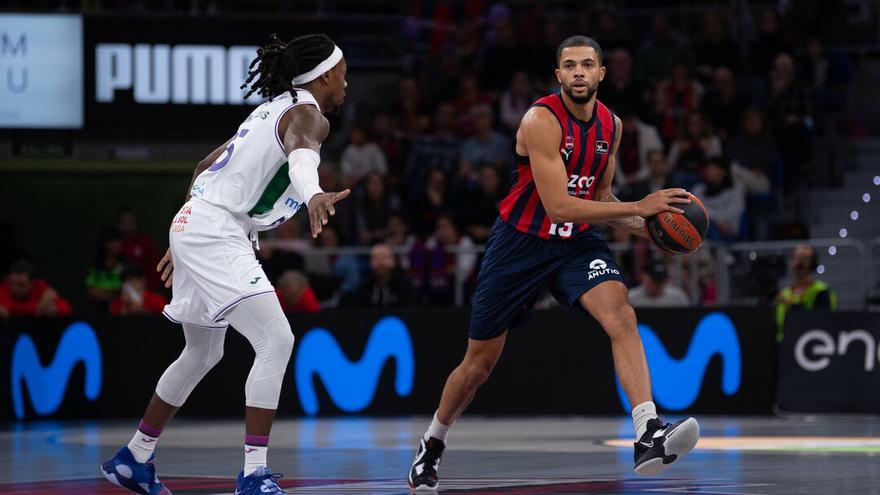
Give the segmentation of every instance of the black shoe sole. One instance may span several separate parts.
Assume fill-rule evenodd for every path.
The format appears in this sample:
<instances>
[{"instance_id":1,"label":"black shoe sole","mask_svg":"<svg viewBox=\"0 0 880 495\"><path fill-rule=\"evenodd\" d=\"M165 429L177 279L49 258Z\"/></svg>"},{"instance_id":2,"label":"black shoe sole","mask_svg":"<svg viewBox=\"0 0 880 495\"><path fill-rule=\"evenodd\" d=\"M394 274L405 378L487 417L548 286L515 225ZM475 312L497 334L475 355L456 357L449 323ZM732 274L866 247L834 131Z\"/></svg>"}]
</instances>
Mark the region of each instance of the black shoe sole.
<instances>
[{"instance_id":1,"label":"black shoe sole","mask_svg":"<svg viewBox=\"0 0 880 495\"><path fill-rule=\"evenodd\" d=\"M634 467L634 472L640 475L649 476L658 474L664 471L674 462L684 455L691 451L696 445L700 436L700 431L698 422L693 418L688 418L674 429L665 439L663 446L664 452L663 456L654 458L639 464Z\"/></svg>"},{"instance_id":2,"label":"black shoe sole","mask_svg":"<svg viewBox=\"0 0 880 495\"><path fill-rule=\"evenodd\" d=\"M439 480L432 488L427 485L420 485L416 488L408 478L407 483L410 490L416 492L433 492L439 490Z\"/></svg>"}]
</instances>

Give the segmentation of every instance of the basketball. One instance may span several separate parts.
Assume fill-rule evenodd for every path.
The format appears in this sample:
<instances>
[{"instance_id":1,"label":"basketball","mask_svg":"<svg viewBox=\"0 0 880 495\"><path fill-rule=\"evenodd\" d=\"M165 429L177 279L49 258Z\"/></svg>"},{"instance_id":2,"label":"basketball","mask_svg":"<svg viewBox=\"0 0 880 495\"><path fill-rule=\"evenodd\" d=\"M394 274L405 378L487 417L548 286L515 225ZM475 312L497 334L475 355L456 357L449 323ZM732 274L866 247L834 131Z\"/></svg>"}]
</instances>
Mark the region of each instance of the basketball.
<instances>
[{"instance_id":1,"label":"basketball","mask_svg":"<svg viewBox=\"0 0 880 495\"><path fill-rule=\"evenodd\" d=\"M695 195L688 193L692 203L673 205L682 210L682 214L667 212L663 212L646 219L646 230L653 243L662 250L670 254L685 254L695 251L700 247L707 232L709 221L708 214L703 204Z\"/></svg>"}]
</instances>

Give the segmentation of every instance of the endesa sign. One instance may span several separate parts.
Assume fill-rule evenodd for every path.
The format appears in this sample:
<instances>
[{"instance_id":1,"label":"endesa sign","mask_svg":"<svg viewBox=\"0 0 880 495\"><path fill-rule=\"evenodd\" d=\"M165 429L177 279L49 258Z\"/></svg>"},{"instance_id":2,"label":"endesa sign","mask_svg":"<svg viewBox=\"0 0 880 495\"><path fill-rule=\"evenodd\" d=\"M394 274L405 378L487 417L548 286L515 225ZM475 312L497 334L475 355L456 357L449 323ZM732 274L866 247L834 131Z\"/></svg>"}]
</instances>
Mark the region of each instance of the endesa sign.
<instances>
[{"instance_id":1,"label":"endesa sign","mask_svg":"<svg viewBox=\"0 0 880 495\"><path fill-rule=\"evenodd\" d=\"M781 410L794 412L823 412L880 413L880 313L816 312L798 312L787 315L781 352L777 398L777 405Z\"/></svg>"}]
</instances>

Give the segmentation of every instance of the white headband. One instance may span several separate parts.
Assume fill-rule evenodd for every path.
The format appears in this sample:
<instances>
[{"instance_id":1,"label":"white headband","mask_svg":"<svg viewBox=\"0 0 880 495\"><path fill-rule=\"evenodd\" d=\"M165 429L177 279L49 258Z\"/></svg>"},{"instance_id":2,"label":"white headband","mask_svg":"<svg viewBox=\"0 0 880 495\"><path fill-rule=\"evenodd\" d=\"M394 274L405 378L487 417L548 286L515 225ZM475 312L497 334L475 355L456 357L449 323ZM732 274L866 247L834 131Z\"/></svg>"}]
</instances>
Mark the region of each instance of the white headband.
<instances>
[{"instance_id":1,"label":"white headband","mask_svg":"<svg viewBox=\"0 0 880 495\"><path fill-rule=\"evenodd\" d=\"M313 81L326 72L330 70L343 58L343 54L340 48L334 45L334 49L330 56L311 70L295 77L292 82L293 85L298 85L307 83Z\"/></svg>"}]
</instances>

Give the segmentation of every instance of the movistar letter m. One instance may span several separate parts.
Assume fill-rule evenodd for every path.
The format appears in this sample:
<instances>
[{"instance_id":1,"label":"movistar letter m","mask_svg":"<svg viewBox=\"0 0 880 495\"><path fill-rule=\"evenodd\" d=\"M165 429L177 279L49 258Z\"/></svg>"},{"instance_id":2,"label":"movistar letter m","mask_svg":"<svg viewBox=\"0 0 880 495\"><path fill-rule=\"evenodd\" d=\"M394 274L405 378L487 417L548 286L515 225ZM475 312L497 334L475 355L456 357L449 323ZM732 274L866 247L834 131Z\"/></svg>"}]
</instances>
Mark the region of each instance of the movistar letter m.
<instances>
[{"instance_id":1,"label":"movistar letter m","mask_svg":"<svg viewBox=\"0 0 880 495\"><path fill-rule=\"evenodd\" d=\"M650 371L654 400L660 407L670 411L679 411L688 408L695 402L702 387L706 368L713 356L720 355L722 362L721 389L725 395L732 395L739 390L741 378L741 354L739 341L735 326L724 313L714 312L705 316L698 324L685 355L682 359L676 359L669 354L657 335L650 326L640 324L638 328L643 342ZM628 413L631 409L628 399L618 380L617 387L623 409Z\"/></svg>"},{"instance_id":2,"label":"movistar letter m","mask_svg":"<svg viewBox=\"0 0 880 495\"><path fill-rule=\"evenodd\" d=\"M374 398L381 372L386 362L393 357L395 364L395 391L400 396L407 396L412 391L415 371L415 360L412 342L407 327L398 317L384 317L374 326L360 361L350 361L340 348L336 340L325 328L315 328L304 335L297 351L294 367L296 385L303 410L310 415L317 414L319 407L313 376L320 377L333 403L344 412L356 412L365 409Z\"/></svg>"},{"instance_id":3,"label":"movistar letter m","mask_svg":"<svg viewBox=\"0 0 880 495\"><path fill-rule=\"evenodd\" d=\"M95 400L100 395L102 379L102 359L100 346L93 328L85 322L75 322L64 331L53 358L47 367L42 365L34 343L30 336L26 334L20 335L13 349L11 363L11 386L14 409L17 419L24 419L25 413L23 383L27 385L27 389L33 409L40 416L46 416L57 412L66 393L70 376L75 366L82 361L85 368L84 394L90 400Z\"/></svg>"}]
</instances>

